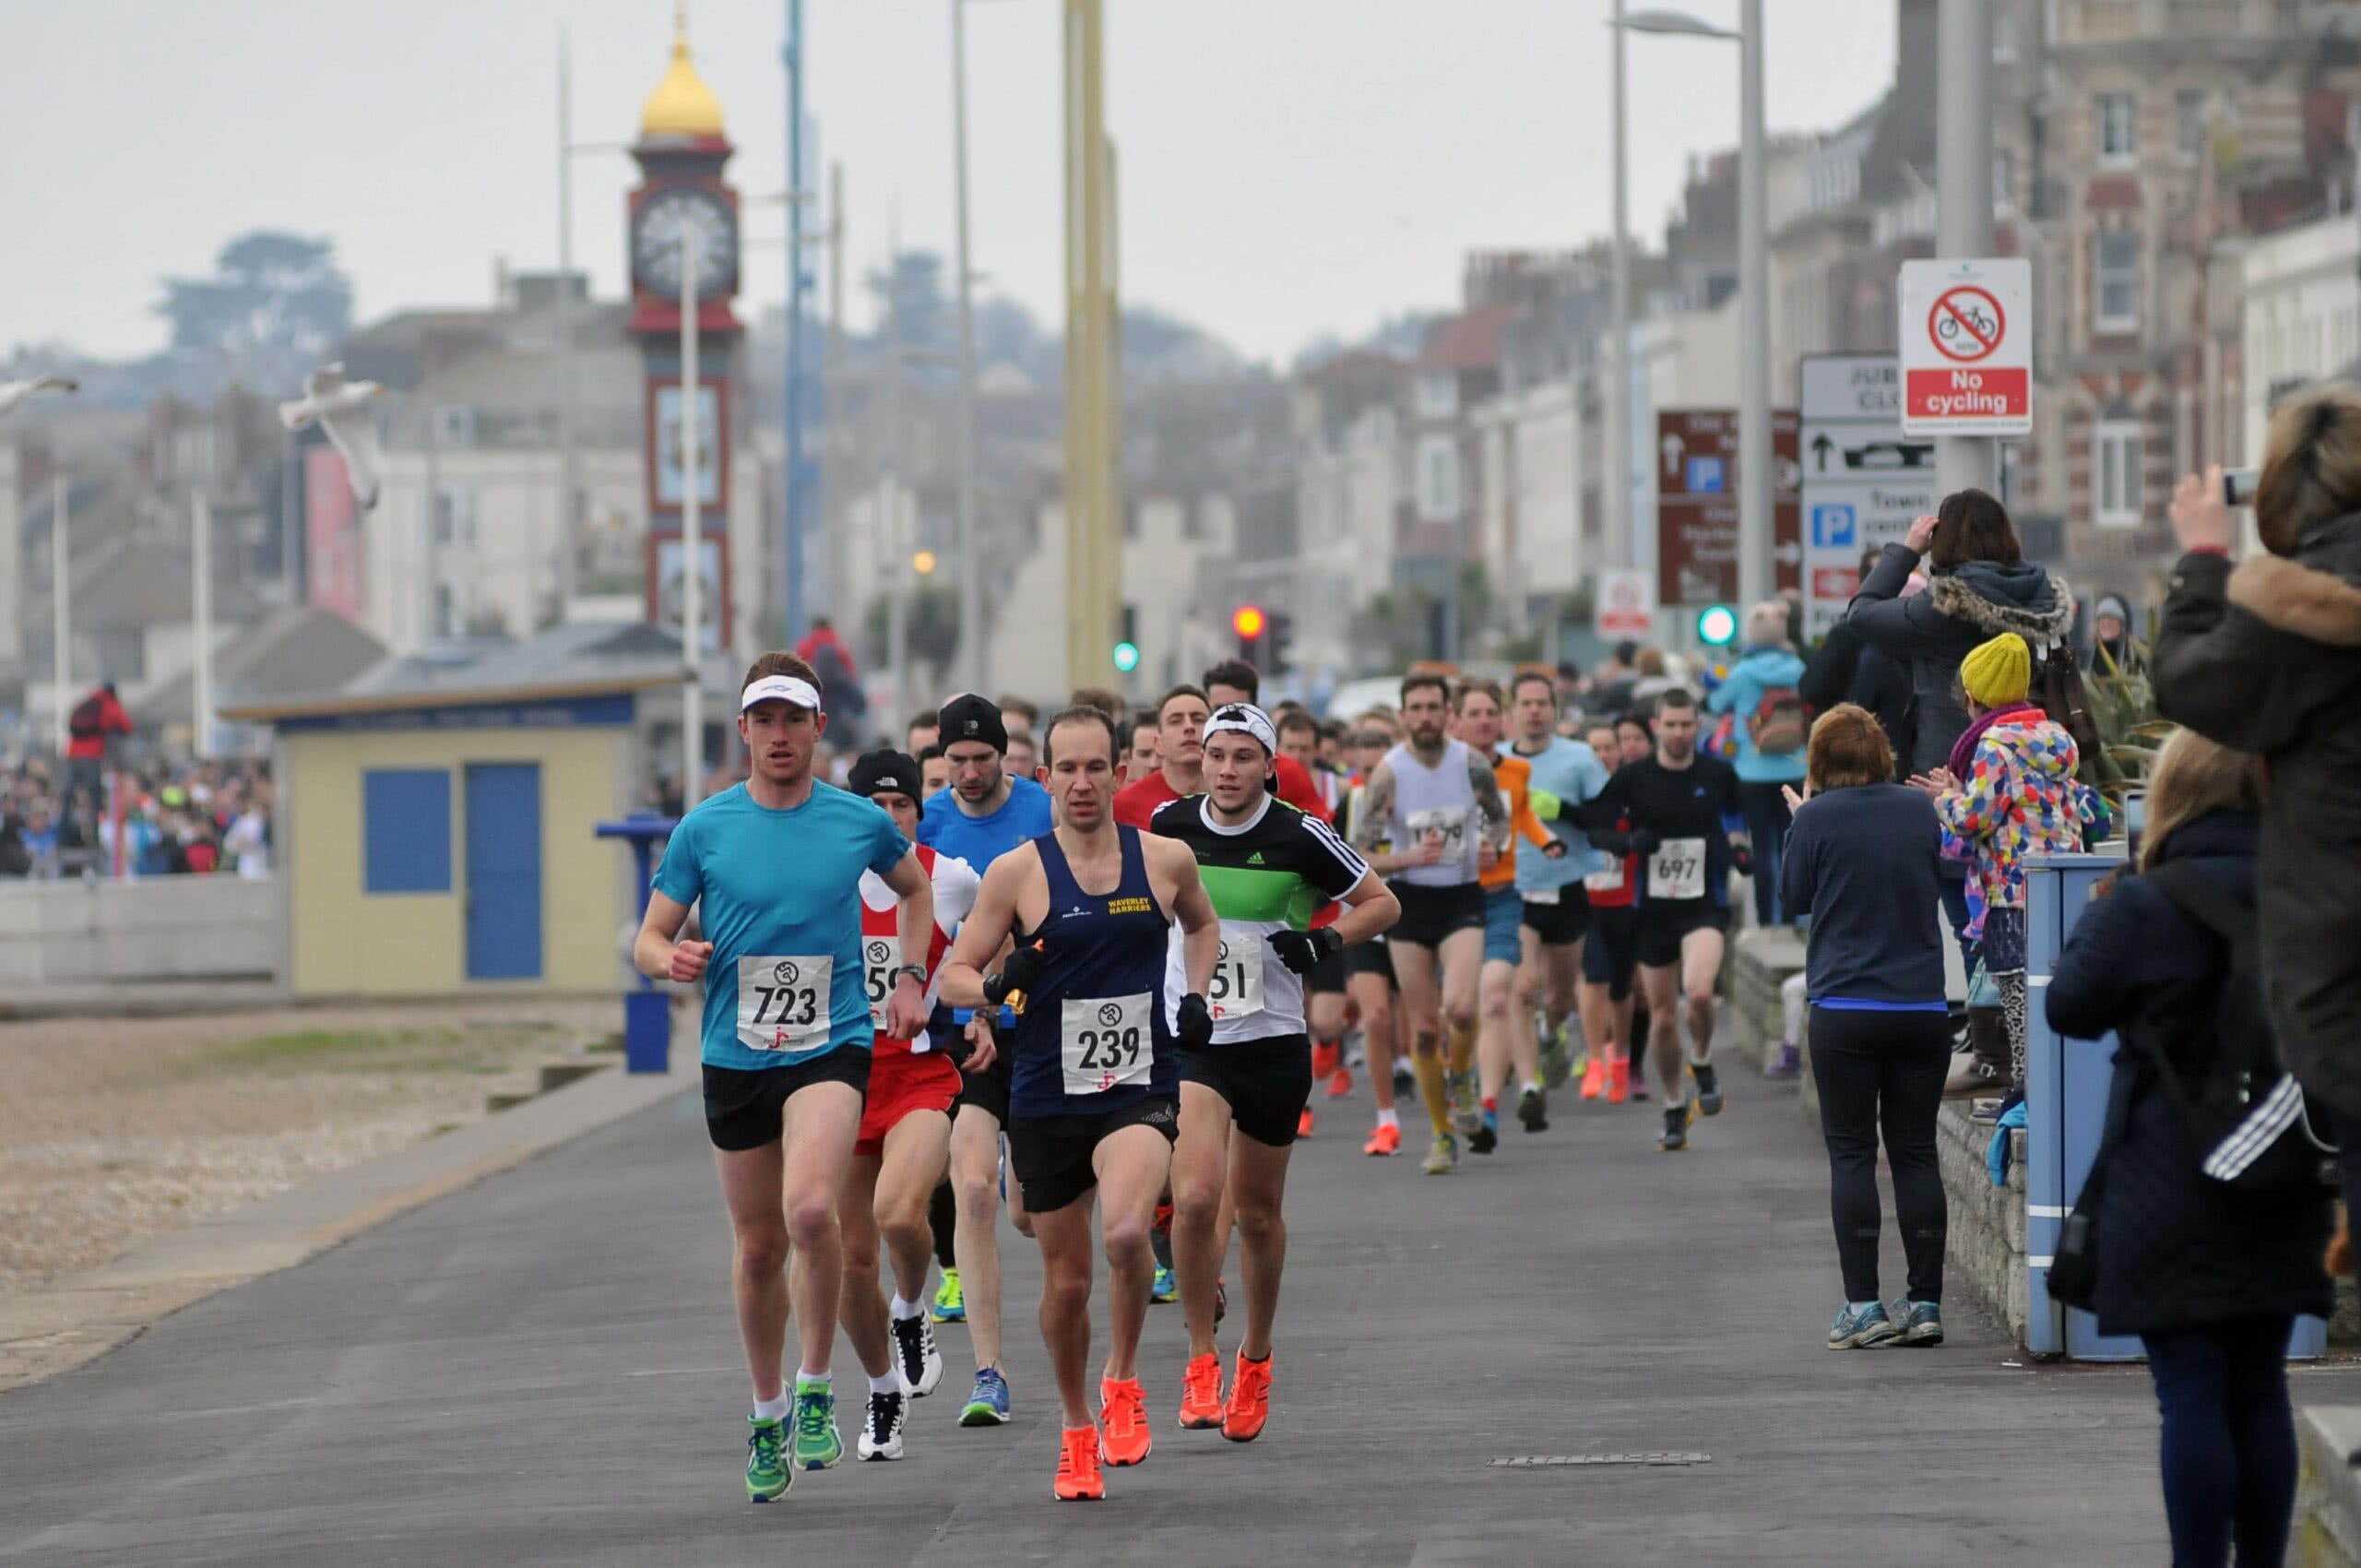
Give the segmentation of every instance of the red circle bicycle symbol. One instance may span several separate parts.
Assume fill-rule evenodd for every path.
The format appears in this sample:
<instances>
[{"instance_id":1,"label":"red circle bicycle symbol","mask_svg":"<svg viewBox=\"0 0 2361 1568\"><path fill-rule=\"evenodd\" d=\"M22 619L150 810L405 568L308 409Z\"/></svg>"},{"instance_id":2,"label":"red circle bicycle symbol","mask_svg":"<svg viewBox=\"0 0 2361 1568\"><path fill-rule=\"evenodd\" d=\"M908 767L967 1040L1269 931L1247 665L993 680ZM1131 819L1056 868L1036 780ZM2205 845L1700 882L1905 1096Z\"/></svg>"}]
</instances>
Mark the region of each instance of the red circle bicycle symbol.
<instances>
[{"instance_id":1,"label":"red circle bicycle symbol","mask_svg":"<svg viewBox=\"0 0 2361 1568\"><path fill-rule=\"evenodd\" d=\"M1997 299L1982 287L1964 285L1952 288L1939 296L1929 313L1928 327L1930 343L1946 358L1964 362L1983 359L1998 350L2005 332L2005 315Z\"/></svg>"}]
</instances>

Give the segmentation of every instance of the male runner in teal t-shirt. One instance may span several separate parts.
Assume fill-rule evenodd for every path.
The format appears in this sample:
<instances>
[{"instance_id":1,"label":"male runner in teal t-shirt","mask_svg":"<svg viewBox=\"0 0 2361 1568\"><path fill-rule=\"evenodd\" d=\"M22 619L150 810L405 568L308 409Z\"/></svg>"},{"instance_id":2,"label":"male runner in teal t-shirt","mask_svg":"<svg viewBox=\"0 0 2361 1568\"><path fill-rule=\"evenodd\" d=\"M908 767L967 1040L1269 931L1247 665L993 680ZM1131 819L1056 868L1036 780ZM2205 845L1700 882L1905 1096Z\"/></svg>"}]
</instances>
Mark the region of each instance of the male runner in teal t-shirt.
<instances>
[{"instance_id":1,"label":"male runner in teal t-shirt","mask_svg":"<svg viewBox=\"0 0 2361 1568\"><path fill-rule=\"evenodd\" d=\"M801 659L776 652L757 660L747 675L737 728L753 756L748 780L698 804L674 828L658 868L634 956L641 973L682 983L706 982L701 1050L707 1125L735 1237L734 1294L755 1398L746 1478L750 1500L768 1503L787 1491L794 1468L824 1468L842 1457L829 1372L843 1266L836 1207L860 1122L873 1028L861 956L860 877L873 870L897 896L901 959L887 1003L888 1031L907 1039L925 1027L925 969L934 926L931 884L909 845L882 808L813 778L811 759L826 725L816 678ZM790 1288L783 1270L790 1242L801 1266L793 1287L801 1352L790 1425L782 1370ZM703 941L677 941L692 905L697 906Z\"/></svg>"}]
</instances>

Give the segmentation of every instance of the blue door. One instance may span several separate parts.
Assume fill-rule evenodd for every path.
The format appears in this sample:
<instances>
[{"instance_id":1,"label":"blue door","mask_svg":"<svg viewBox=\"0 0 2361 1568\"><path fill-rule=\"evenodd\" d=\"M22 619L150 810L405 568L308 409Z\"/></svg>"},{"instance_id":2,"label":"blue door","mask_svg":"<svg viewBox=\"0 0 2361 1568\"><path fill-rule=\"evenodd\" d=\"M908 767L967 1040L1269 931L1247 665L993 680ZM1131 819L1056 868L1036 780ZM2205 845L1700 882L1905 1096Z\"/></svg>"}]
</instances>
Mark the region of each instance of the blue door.
<instances>
[{"instance_id":1,"label":"blue door","mask_svg":"<svg viewBox=\"0 0 2361 1568\"><path fill-rule=\"evenodd\" d=\"M471 980L529 980L542 977L542 906L540 779L539 764L468 765L465 783L467 879L466 939L468 977Z\"/></svg>"}]
</instances>

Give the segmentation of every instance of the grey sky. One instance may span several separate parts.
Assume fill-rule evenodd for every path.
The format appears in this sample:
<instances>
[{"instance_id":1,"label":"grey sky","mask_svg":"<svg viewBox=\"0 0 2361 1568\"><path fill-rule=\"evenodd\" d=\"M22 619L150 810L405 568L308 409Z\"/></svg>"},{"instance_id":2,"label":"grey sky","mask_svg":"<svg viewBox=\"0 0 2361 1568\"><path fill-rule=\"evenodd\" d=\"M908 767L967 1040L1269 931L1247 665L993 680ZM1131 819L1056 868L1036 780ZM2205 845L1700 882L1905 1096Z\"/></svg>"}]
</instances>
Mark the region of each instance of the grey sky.
<instances>
[{"instance_id":1,"label":"grey sky","mask_svg":"<svg viewBox=\"0 0 2361 1568\"><path fill-rule=\"evenodd\" d=\"M576 137L621 142L667 63L670 0L0 0L0 42L12 65L0 107L14 244L0 250L0 345L61 338L105 354L160 347L159 277L204 271L226 237L262 224L333 235L364 319L399 306L486 301L497 254L522 268L554 263L554 53L561 23L574 37ZM1109 0L1109 125L1121 149L1124 295L1194 319L1256 357L1282 357L1321 331L1356 334L1402 308L1450 304L1465 248L1577 244L1608 225L1607 0ZM894 213L905 244L950 247L949 0L806 0L812 105L826 155L846 162L855 267L883 256ZM1052 322L1060 313L1058 0L992 0L969 10L976 264ZM1737 131L1736 48L1710 42L1638 38L1631 44L1633 231L1658 232L1689 154L1730 145ZM1768 100L1774 130L1831 126L1871 101L1889 81L1895 42L1892 0L1769 0ZM779 0L694 0L692 41L740 150L730 171L749 195L785 185ZM633 166L617 153L577 159L575 249L604 295L623 289L623 197ZM784 249L775 242L752 245L743 264L753 307L783 298ZM777 205L751 208L747 234L767 240L784 229ZM1734 24L1738 0L1690 0L1694 14Z\"/></svg>"}]
</instances>

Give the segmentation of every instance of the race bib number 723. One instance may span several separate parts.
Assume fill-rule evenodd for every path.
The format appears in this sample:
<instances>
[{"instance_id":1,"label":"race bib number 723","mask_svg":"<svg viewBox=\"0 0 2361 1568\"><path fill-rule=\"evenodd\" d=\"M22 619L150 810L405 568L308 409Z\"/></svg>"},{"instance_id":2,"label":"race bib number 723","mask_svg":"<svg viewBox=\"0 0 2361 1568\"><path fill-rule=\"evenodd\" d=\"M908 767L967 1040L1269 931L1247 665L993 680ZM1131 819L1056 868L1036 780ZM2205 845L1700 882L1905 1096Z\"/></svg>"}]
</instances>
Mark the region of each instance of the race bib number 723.
<instances>
[{"instance_id":1,"label":"race bib number 723","mask_svg":"<svg viewBox=\"0 0 2361 1568\"><path fill-rule=\"evenodd\" d=\"M750 1050L761 1051L806 1052L829 1044L833 956L746 956L738 960L738 1039Z\"/></svg>"}]
</instances>

